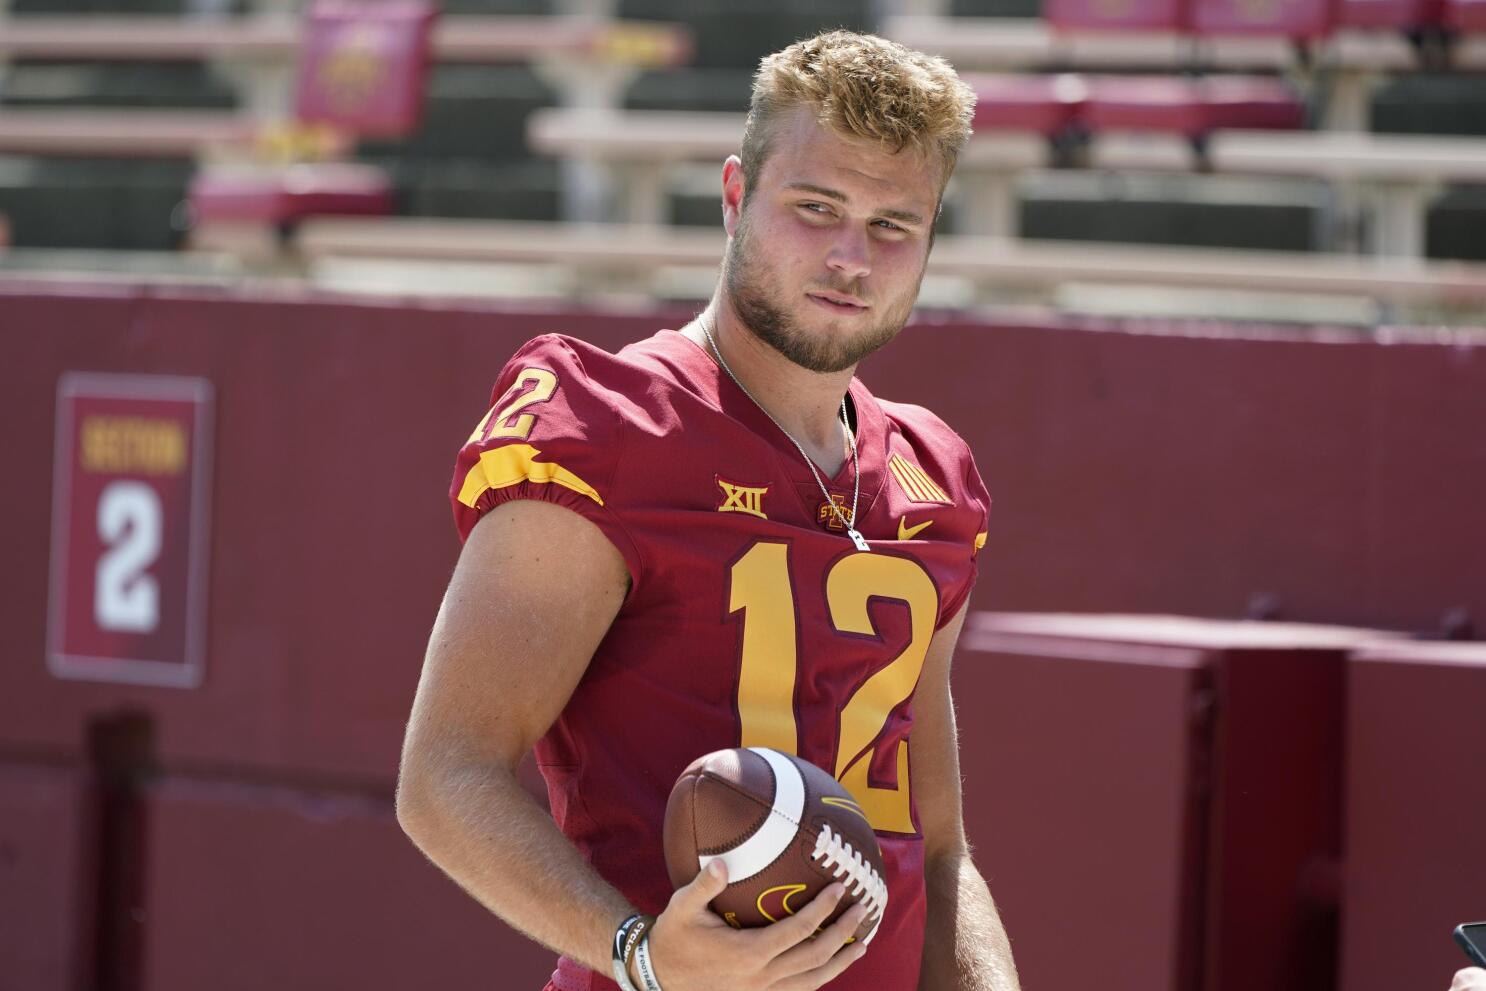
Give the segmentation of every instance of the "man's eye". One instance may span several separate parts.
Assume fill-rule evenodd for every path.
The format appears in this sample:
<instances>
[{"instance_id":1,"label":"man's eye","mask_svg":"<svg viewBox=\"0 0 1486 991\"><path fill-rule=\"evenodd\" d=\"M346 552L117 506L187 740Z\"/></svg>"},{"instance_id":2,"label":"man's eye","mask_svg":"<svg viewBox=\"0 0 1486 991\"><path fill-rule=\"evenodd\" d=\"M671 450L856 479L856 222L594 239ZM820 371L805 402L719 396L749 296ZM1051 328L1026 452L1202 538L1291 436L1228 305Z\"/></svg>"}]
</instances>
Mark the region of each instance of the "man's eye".
<instances>
[{"instance_id":1,"label":"man's eye","mask_svg":"<svg viewBox=\"0 0 1486 991\"><path fill-rule=\"evenodd\" d=\"M906 232L905 228L886 220L880 219L874 222L884 229L895 232Z\"/></svg>"},{"instance_id":2,"label":"man's eye","mask_svg":"<svg viewBox=\"0 0 1486 991\"><path fill-rule=\"evenodd\" d=\"M810 212L821 214L828 214L830 209L823 204L814 202L806 202L799 204L802 208Z\"/></svg>"}]
</instances>

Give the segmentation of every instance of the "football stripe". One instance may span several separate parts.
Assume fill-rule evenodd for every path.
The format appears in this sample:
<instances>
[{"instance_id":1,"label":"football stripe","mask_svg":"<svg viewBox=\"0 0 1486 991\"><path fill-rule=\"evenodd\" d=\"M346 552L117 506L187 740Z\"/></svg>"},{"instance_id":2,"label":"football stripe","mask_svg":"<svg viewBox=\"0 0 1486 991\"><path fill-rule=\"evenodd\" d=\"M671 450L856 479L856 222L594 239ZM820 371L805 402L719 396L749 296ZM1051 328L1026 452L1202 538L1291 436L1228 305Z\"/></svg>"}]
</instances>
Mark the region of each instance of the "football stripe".
<instances>
[{"instance_id":1,"label":"football stripe","mask_svg":"<svg viewBox=\"0 0 1486 991\"><path fill-rule=\"evenodd\" d=\"M770 814L753 834L732 850L716 855L698 855L699 867L704 871L713 860L722 860L727 869L729 884L744 880L762 872L784 854L796 836L804 812L805 790L803 778L798 768L782 754L769 748L749 747L750 751L760 756L769 764L774 780L774 797Z\"/></svg>"}]
</instances>

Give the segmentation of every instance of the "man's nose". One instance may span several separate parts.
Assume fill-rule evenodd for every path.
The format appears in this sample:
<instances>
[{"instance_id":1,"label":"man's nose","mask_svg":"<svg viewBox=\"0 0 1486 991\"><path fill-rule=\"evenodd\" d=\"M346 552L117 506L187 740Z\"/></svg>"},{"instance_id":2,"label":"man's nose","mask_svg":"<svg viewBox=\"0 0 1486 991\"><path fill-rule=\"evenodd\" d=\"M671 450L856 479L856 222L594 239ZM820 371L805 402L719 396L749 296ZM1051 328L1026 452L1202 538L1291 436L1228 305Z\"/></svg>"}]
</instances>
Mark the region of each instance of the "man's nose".
<instances>
[{"instance_id":1,"label":"man's nose","mask_svg":"<svg viewBox=\"0 0 1486 991\"><path fill-rule=\"evenodd\" d=\"M826 260L828 267L850 280L863 278L870 273L870 245L866 232L860 229L854 228L849 230L843 230L833 244Z\"/></svg>"}]
</instances>

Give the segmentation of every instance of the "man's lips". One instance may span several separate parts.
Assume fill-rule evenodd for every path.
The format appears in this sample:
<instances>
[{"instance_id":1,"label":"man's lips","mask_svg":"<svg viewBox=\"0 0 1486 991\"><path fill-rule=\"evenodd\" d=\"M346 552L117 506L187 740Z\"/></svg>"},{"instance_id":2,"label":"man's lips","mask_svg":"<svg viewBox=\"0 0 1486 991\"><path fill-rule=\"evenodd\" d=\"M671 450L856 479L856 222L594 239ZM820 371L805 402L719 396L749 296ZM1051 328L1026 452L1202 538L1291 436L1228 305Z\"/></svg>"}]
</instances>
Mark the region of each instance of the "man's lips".
<instances>
[{"instance_id":1,"label":"man's lips","mask_svg":"<svg viewBox=\"0 0 1486 991\"><path fill-rule=\"evenodd\" d=\"M853 311L861 311L867 309L867 304L853 296L833 291L814 291L806 294L811 298L834 310L846 312Z\"/></svg>"}]
</instances>

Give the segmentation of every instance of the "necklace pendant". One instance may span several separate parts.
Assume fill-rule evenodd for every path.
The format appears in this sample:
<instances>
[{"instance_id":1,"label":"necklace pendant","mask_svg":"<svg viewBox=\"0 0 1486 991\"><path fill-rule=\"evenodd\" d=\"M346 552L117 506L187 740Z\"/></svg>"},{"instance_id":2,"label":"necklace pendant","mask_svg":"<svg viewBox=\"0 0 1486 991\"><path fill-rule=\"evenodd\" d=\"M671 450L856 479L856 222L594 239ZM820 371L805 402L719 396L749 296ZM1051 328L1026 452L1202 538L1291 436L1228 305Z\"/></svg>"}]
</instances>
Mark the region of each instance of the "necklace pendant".
<instances>
[{"instance_id":1,"label":"necklace pendant","mask_svg":"<svg viewBox=\"0 0 1486 991\"><path fill-rule=\"evenodd\" d=\"M851 528L846 532L859 551L870 552L871 548L865 538L855 528Z\"/></svg>"}]
</instances>

